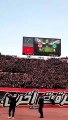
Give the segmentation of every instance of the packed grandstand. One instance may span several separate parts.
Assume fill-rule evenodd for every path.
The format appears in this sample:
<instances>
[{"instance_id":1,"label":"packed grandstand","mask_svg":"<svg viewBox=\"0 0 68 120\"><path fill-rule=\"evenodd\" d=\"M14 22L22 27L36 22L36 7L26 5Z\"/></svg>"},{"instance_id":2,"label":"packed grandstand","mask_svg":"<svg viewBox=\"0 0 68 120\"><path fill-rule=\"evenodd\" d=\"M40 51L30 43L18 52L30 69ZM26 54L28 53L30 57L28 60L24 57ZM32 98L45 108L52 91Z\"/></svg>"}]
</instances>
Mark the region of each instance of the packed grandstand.
<instances>
[{"instance_id":1,"label":"packed grandstand","mask_svg":"<svg viewBox=\"0 0 68 120\"><path fill-rule=\"evenodd\" d=\"M53 58L45 60L41 59L33 59L21 58L8 55L4 55L0 54L0 87L10 87L15 88L13 87L18 88L37 88L54 89L68 89L68 61L67 63L68 58Z\"/></svg>"}]
</instances>

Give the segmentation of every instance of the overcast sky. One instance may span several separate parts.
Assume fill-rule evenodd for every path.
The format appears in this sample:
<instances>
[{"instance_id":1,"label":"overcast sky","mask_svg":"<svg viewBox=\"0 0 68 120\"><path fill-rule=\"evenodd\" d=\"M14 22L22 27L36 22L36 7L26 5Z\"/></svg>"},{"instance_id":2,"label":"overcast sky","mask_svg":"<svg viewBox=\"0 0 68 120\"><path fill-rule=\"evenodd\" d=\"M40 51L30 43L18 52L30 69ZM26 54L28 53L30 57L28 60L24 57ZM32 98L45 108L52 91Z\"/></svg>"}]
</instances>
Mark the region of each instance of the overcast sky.
<instances>
[{"instance_id":1,"label":"overcast sky","mask_svg":"<svg viewBox=\"0 0 68 120\"><path fill-rule=\"evenodd\" d=\"M65 57L68 56L68 0L0 0L0 51L2 54L9 55L13 55L22 56L22 40L23 36L39 37L50 38L61 38L61 57Z\"/></svg>"}]
</instances>

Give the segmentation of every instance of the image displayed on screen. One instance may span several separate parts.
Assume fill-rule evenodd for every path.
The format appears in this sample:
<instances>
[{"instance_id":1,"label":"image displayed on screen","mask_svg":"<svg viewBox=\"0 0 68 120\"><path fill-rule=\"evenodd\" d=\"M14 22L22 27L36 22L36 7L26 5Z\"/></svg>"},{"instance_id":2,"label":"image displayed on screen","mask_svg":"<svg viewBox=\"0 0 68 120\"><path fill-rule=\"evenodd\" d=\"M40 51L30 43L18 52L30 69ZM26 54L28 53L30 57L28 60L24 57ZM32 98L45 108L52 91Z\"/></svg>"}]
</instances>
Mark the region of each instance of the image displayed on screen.
<instances>
[{"instance_id":1,"label":"image displayed on screen","mask_svg":"<svg viewBox=\"0 0 68 120\"><path fill-rule=\"evenodd\" d=\"M23 37L23 52L22 53L26 55L30 54L31 55L37 55L50 56L55 55L56 56L60 56L61 54L61 39L51 38L46 38L32 37Z\"/></svg>"},{"instance_id":2,"label":"image displayed on screen","mask_svg":"<svg viewBox=\"0 0 68 120\"><path fill-rule=\"evenodd\" d=\"M26 55L34 55L34 42L32 37L23 37L23 54Z\"/></svg>"}]
</instances>

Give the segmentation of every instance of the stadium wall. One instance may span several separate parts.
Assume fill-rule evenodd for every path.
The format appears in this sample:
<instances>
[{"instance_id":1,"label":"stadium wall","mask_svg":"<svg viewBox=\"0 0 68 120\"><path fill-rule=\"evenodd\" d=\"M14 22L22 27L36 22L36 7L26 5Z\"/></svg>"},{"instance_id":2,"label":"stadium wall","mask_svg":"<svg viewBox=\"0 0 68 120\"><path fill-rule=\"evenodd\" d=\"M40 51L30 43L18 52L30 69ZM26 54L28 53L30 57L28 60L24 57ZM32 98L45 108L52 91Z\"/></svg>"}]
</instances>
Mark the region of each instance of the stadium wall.
<instances>
[{"instance_id":1,"label":"stadium wall","mask_svg":"<svg viewBox=\"0 0 68 120\"><path fill-rule=\"evenodd\" d=\"M59 108L63 107L64 108L68 108L68 90L62 89L54 89L56 90L52 89L28 89L24 88L26 89L22 88L0 88L0 107L7 107L9 106L9 102L8 102L9 100L8 95L12 93L12 91L15 95L16 93L16 99L17 101L16 106L19 107L33 107L34 104L34 107L38 107L38 98L39 94L43 94L42 95L44 99L44 107L49 107L47 108L51 107L55 107ZM54 103L53 105L51 100L55 101L54 102Z\"/></svg>"}]
</instances>

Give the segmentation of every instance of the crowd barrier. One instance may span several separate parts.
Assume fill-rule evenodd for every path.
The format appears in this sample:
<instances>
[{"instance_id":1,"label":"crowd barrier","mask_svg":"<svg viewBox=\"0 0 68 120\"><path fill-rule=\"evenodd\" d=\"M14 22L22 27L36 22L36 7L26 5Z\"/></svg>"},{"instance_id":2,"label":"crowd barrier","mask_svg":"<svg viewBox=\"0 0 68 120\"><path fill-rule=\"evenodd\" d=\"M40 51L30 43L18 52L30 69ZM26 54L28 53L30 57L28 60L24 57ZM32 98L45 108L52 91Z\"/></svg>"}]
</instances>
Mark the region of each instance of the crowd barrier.
<instances>
[{"instance_id":1,"label":"crowd barrier","mask_svg":"<svg viewBox=\"0 0 68 120\"><path fill-rule=\"evenodd\" d=\"M8 107L9 105L9 101L8 103L9 99L8 94L11 94L13 92L15 95L16 93L16 101L17 99L16 106L19 107L28 107L34 105L38 106L38 100L39 94L43 94L42 95L44 99L44 107L49 107L47 108L51 107L55 107L62 108L60 107L68 108L68 90L62 89L54 89L56 90L52 89L28 89L24 88L26 89L22 88L0 88L0 107ZM51 101L52 100L53 100L55 104L53 105Z\"/></svg>"}]
</instances>

